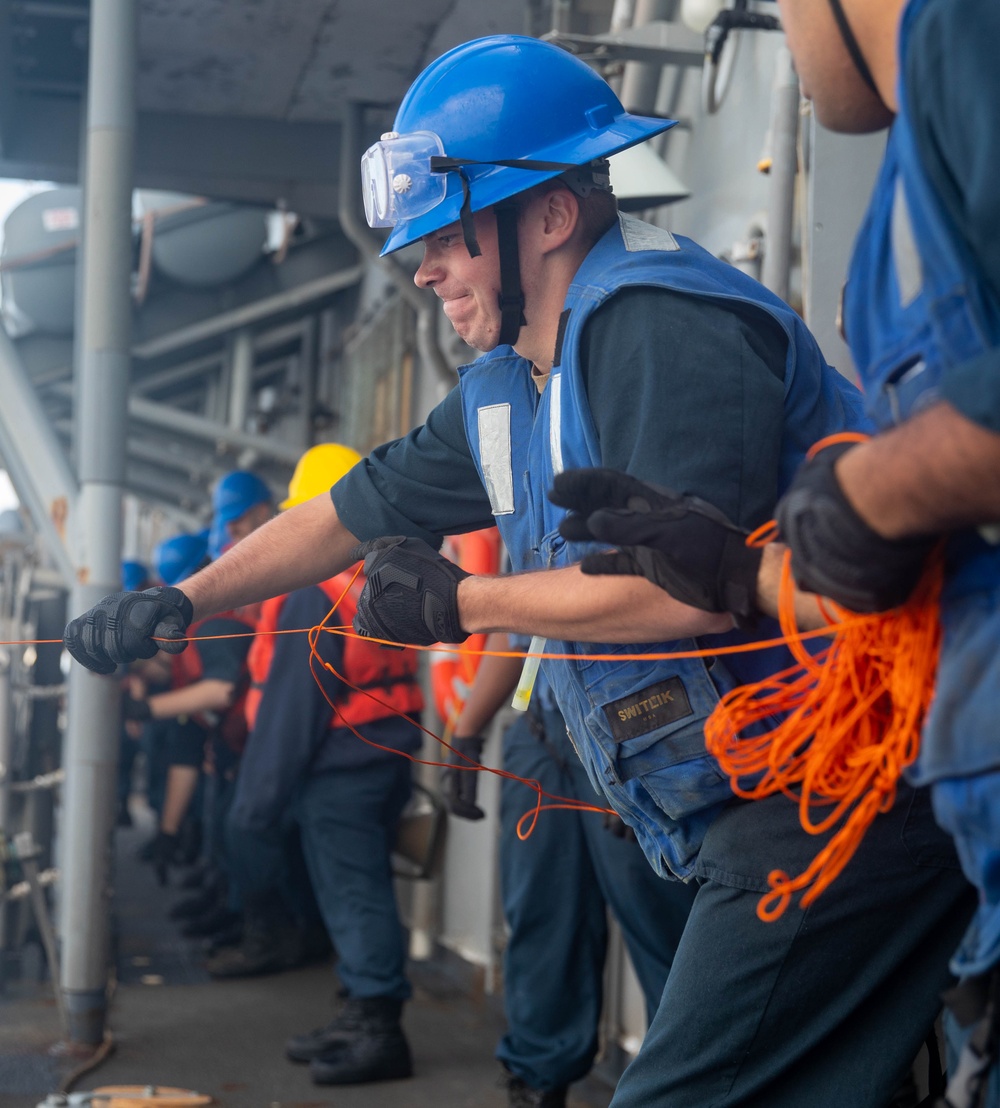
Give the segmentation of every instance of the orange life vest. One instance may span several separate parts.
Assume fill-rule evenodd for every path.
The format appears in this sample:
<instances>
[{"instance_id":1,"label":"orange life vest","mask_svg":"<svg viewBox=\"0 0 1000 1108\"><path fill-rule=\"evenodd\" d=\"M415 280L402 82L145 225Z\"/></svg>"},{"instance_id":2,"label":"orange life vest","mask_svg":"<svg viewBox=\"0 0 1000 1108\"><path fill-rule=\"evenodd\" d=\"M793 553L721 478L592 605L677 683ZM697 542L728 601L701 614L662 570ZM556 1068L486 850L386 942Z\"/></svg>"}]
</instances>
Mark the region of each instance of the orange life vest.
<instances>
[{"instance_id":1,"label":"orange life vest","mask_svg":"<svg viewBox=\"0 0 1000 1108\"><path fill-rule=\"evenodd\" d=\"M248 733L246 722L245 702L249 688L248 664L244 661L237 680L233 702L220 715L213 713L196 713L192 718L207 731L217 730L220 737L235 753L241 753L245 746ZM172 687L176 689L186 687L202 679L203 673L202 661L196 644L189 644L187 649L171 658ZM248 631L253 630L259 617L260 605L254 604L223 612L192 624L187 631L188 636L196 637L198 631L208 620L231 619L246 625Z\"/></svg>"},{"instance_id":2,"label":"orange life vest","mask_svg":"<svg viewBox=\"0 0 1000 1108\"><path fill-rule=\"evenodd\" d=\"M484 650L487 635L483 632L471 635L462 645L452 644L453 649L432 651L429 655L431 689L438 714L446 726L453 726L461 712L483 655L468 652ZM500 536L496 527L446 538L441 552L468 572L477 575L495 575L499 572L500 558Z\"/></svg>"},{"instance_id":3,"label":"orange life vest","mask_svg":"<svg viewBox=\"0 0 1000 1108\"><path fill-rule=\"evenodd\" d=\"M342 669L345 680L358 689L344 689L338 698L330 723L331 727L357 726L401 713L412 714L423 709L423 696L416 679L419 658L416 652L385 647L361 638L345 636ZM253 729L265 683L272 663L277 629L281 611L287 598L287 594L265 601L248 657L248 666L251 683L245 702L247 724ZM351 626L365 579L361 574L352 584L353 568L318 585L337 608L338 624ZM379 703L373 696L388 703Z\"/></svg>"}]
</instances>

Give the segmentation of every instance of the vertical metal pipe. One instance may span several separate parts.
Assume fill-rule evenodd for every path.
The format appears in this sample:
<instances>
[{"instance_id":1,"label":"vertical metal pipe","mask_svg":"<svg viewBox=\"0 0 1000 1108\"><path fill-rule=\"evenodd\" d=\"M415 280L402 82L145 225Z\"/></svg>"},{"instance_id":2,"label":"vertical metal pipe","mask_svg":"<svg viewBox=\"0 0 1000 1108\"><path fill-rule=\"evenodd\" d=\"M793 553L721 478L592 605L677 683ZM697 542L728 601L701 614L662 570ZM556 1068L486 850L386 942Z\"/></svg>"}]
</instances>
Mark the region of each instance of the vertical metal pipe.
<instances>
[{"instance_id":1,"label":"vertical metal pipe","mask_svg":"<svg viewBox=\"0 0 1000 1108\"><path fill-rule=\"evenodd\" d=\"M797 144L800 102L799 84L788 49L782 45L776 59L775 80L772 93L771 131L772 147L772 164L770 173L767 228L761 282L778 296L787 301L789 292L796 174L797 170Z\"/></svg>"},{"instance_id":2,"label":"vertical metal pipe","mask_svg":"<svg viewBox=\"0 0 1000 1108\"><path fill-rule=\"evenodd\" d=\"M572 31L573 0L552 0L551 9L551 30L555 32L568 32Z\"/></svg>"},{"instance_id":3,"label":"vertical metal pipe","mask_svg":"<svg viewBox=\"0 0 1000 1108\"><path fill-rule=\"evenodd\" d=\"M121 507L125 462L126 403L130 361L131 202L135 125L135 83L138 5L132 0L92 0L90 25L82 317L77 332L80 377L78 421L80 499L77 576L72 595L72 612L80 612L120 585ZM64 760L66 775L61 845L63 884L61 905L63 954L61 979L72 1042L99 1043L104 1035L108 971L110 858L119 726L119 695L114 677L100 678L74 664L70 675L68 724Z\"/></svg>"},{"instance_id":4,"label":"vertical metal pipe","mask_svg":"<svg viewBox=\"0 0 1000 1108\"><path fill-rule=\"evenodd\" d=\"M254 362L254 346L252 330L244 326L233 334L230 358L230 378L228 424L231 429L242 432L246 430L252 386L252 378Z\"/></svg>"},{"instance_id":5,"label":"vertical metal pipe","mask_svg":"<svg viewBox=\"0 0 1000 1108\"><path fill-rule=\"evenodd\" d=\"M660 64L630 62L626 64L622 81L620 98L627 109L639 112L655 110L663 68ZM637 28L654 21L665 19L670 0L636 0L634 10L632 25Z\"/></svg>"},{"instance_id":6,"label":"vertical metal pipe","mask_svg":"<svg viewBox=\"0 0 1000 1108\"><path fill-rule=\"evenodd\" d=\"M631 28L634 19L636 0L614 0L613 8L611 13L609 30L611 34L619 34ZM608 83L621 100L625 66L621 66L618 73L607 77Z\"/></svg>"},{"instance_id":7,"label":"vertical metal pipe","mask_svg":"<svg viewBox=\"0 0 1000 1108\"><path fill-rule=\"evenodd\" d=\"M0 650L0 839L4 839L11 833L10 820L10 803L12 775L13 741L13 718L11 701L10 656L6 650ZM0 908L0 928L2 928L2 908Z\"/></svg>"}]
</instances>

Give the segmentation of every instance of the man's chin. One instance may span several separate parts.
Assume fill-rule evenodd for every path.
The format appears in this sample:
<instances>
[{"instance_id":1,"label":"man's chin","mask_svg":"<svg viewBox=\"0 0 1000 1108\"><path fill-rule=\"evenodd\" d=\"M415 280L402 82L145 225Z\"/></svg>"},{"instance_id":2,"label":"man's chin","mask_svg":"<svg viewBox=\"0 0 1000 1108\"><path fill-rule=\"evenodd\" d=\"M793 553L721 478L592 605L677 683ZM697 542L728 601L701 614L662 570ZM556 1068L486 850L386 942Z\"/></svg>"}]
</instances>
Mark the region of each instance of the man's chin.
<instances>
[{"instance_id":1,"label":"man's chin","mask_svg":"<svg viewBox=\"0 0 1000 1108\"><path fill-rule=\"evenodd\" d=\"M457 335L466 345L480 353L487 353L495 349L499 345L497 333L485 335L464 329L454 328Z\"/></svg>"}]
</instances>

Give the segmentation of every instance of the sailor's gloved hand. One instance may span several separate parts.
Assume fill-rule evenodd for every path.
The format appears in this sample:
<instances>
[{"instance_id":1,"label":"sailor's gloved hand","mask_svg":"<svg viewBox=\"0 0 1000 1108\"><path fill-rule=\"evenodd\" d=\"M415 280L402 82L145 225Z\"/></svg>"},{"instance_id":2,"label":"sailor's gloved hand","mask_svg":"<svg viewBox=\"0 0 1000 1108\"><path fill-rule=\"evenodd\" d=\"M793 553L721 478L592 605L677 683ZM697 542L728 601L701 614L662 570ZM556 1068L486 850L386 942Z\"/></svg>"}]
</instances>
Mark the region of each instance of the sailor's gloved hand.
<instances>
[{"instance_id":1,"label":"sailor's gloved hand","mask_svg":"<svg viewBox=\"0 0 1000 1108\"><path fill-rule=\"evenodd\" d=\"M157 642L153 639L182 640L193 617L193 607L186 595L179 589L161 586L138 592L123 592L108 595L87 612L69 622L64 633L64 642L71 655L85 667L97 673L106 675L112 673L118 665L151 657L160 649L172 654L180 653L187 645L185 641Z\"/></svg>"},{"instance_id":2,"label":"sailor's gloved hand","mask_svg":"<svg viewBox=\"0 0 1000 1108\"><path fill-rule=\"evenodd\" d=\"M176 860L178 841L179 836L159 830L151 844L150 857L159 886L163 886L167 884L169 868Z\"/></svg>"},{"instance_id":3,"label":"sailor's gloved hand","mask_svg":"<svg viewBox=\"0 0 1000 1108\"><path fill-rule=\"evenodd\" d=\"M792 552L792 572L798 587L825 596L855 612L875 612L897 607L907 599L917 583L936 538L923 536L898 540L884 539L857 514L842 490L834 468L837 459L857 444L844 443L828 446L801 467L783 498L779 502L776 513L781 538Z\"/></svg>"},{"instance_id":4,"label":"sailor's gloved hand","mask_svg":"<svg viewBox=\"0 0 1000 1108\"><path fill-rule=\"evenodd\" d=\"M624 841L629 841L636 842L637 838L635 832L632 827L628 824L617 814L606 812L603 816L603 827L609 834Z\"/></svg>"},{"instance_id":5,"label":"sailor's gloved hand","mask_svg":"<svg viewBox=\"0 0 1000 1108\"><path fill-rule=\"evenodd\" d=\"M455 815L468 820L478 820L484 818L485 812L476 803L479 775L479 771L471 768L467 758L478 764L481 760L485 740L481 736L452 739L451 745L458 754L450 752L448 757L449 767L443 770L441 776L441 786L443 794L450 811ZM470 767L464 770L450 766Z\"/></svg>"},{"instance_id":6,"label":"sailor's gloved hand","mask_svg":"<svg viewBox=\"0 0 1000 1108\"><path fill-rule=\"evenodd\" d=\"M580 566L585 574L641 575L686 604L710 612L730 612L740 621L750 621L756 616L757 576L762 551L745 547L746 532L730 522L720 510L699 498L650 485L624 473L607 468L582 468L557 474L548 499L571 512L560 524L560 534L572 541L596 541L614 544L619 550L585 556Z\"/></svg>"},{"instance_id":7,"label":"sailor's gloved hand","mask_svg":"<svg viewBox=\"0 0 1000 1108\"><path fill-rule=\"evenodd\" d=\"M432 645L438 642L457 643L464 641L469 635L460 625L457 598L457 584L470 575L442 556L421 540L397 536L376 539L359 545L351 555L354 560L364 559L364 571L367 581L357 606L354 627L360 634L389 641L419 645Z\"/></svg>"},{"instance_id":8,"label":"sailor's gloved hand","mask_svg":"<svg viewBox=\"0 0 1000 1108\"><path fill-rule=\"evenodd\" d=\"M145 722L151 718L151 710L148 700L134 697L127 693L122 699L122 719L127 722Z\"/></svg>"}]
</instances>

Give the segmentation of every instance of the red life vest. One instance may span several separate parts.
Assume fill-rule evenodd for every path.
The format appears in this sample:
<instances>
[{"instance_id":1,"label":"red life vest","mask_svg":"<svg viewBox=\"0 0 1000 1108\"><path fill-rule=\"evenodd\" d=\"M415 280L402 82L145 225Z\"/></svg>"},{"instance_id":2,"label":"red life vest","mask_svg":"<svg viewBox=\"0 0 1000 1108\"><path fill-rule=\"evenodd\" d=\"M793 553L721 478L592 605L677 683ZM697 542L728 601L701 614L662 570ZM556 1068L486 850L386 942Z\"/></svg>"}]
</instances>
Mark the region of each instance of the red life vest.
<instances>
[{"instance_id":1,"label":"red life vest","mask_svg":"<svg viewBox=\"0 0 1000 1108\"><path fill-rule=\"evenodd\" d=\"M388 648L361 638L345 636L342 669L345 680L358 689L344 689L337 699L329 727L357 726L401 713L412 714L423 709L423 695L416 679L419 658L415 652ZM281 611L287 598L287 594L265 601L248 657L248 666L251 683L245 702L247 724L253 728L265 683L272 663L277 629ZM352 584L353 568L319 584L337 610L338 624L351 626L366 578L360 574Z\"/></svg>"},{"instance_id":2,"label":"red life vest","mask_svg":"<svg viewBox=\"0 0 1000 1108\"><path fill-rule=\"evenodd\" d=\"M192 718L207 731L217 730L220 737L235 753L242 753L248 734L245 705L250 683L247 663L243 662L237 682L233 701L220 715L215 713L195 713ZM202 679L203 673L202 661L196 643L189 645L187 649L171 658L172 687L178 689L193 684ZM259 617L260 605L254 604L219 613L208 620L224 619L235 620L245 625L248 631L253 630ZM187 632L188 636L195 637L198 630L208 621L200 620L190 626Z\"/></svg>"}]
</instances>

